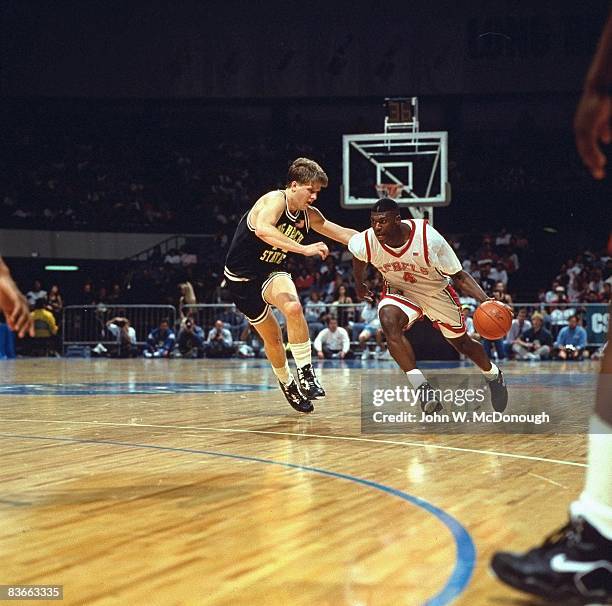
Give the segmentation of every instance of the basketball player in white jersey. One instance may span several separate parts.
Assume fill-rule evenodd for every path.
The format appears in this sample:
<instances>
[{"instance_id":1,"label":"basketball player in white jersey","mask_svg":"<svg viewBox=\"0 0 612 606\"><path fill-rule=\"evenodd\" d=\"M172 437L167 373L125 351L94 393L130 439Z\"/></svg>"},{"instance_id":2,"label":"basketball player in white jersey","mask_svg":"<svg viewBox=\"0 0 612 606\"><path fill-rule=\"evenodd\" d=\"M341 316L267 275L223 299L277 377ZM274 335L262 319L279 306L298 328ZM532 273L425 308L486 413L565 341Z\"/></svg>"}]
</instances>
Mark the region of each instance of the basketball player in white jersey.
<instances>
[{"instance_id":1,"label":"basketball player in white jersey","mask_svg":"<svg viewBox=\"0 0 612 606\"><path fill-rule=\"evenodd\" d=\"M385 288L378 306L380 322L386 337L389 351L407 377L414 390L420 389L422 409L427 413L441 410L442 406L428 395L432 393L424 375L417 367L414 352L403 333L423 316L427 316L452 346L460 353L471 359L480 369L488 382L495 411L502 411L507 407L508 393L501 370L490 361L482 345L467 335L459 300L451 282L464 294L482 302L489 298L469 274L462 269L462 265L451 247L439 233L424 220L413 219L402 221L397 203L388 197L378 201L371 211L371 223L372 227L351 237L348 247L353 256L353 265L357 296L361 299L370 298L364 283L368 263L372 265L383 275Z\"/></svg>"}]
</instances>

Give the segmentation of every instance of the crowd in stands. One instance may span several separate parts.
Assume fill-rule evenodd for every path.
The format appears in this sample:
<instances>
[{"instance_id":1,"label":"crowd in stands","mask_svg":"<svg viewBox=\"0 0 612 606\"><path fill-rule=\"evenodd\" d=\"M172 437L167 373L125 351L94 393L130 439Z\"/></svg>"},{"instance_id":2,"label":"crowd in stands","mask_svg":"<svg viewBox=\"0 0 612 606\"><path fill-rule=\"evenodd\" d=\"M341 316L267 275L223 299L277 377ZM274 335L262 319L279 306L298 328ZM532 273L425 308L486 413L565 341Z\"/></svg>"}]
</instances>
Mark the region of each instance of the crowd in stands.
<instances>
[{"instance_id":1,"label":"crowd in stands","mask_svg":"<svg viewBox=\"0 0 612 606\"><path fill-rule=\"evenodd\" d=\"M0 155L0 214L3 218L3 226L13 228L94 231L128 231L214 234L222 241L232 234L240 215L261 193L262 184L269 186L282 180L287 158L312 153L312 148L302 145L277 146L269 139L229 141L213 141L205 136L199 141L174 140L174 134L130 125L126 122L109 134L65 128L59 131L21 127L5 133L3 151ZM326 151L317 152L317 156L324 164Z\"/></svg>"},{"instance_id":2,"label":"crowd in stands","mask_svg":"<svg viewBox=\"0 0 612 606\"><path fill-rule=\"evenodd\" d=\"M502 360L512 358L517 360L580 359L587 353L587 332L584 327L586 316L585 304L612 304L612 257L588 250L562 264L547 290L543 288L538 291L537 304L529 310L523 306L515 310L515 318L507 336L497 341L482 340L489 356ZM493 291L495 297L512 305L511 298L501 298L499 292ZM474 307L468 303L464 309L468 318ZM469 333L476 334L472 323L468 322Z\"/></svg>"},{"instance_id":3,"label":"crowd in stands","mask_svg":"<svg viewBox=\"0 0 612 606\"><path fill-rule=\"evenodd\" d=\"M105 343L115 341L113 355L159 357L222 357L234 355L249 357L263 355L261 343L242 314L233 308L221 276L221 266L202 265L197 255L187 249L181 251L170 249L165 254L153 249L149 259L112 282L85 282L80 290L66 297L58 284L45 285L35 279L26 294L35 318L36 337L48 341L48 353L60 352L59 336L64 305L93 306L105 319ZM585 251L560 266L548 289L541 289L529 309L515 306L516 318L507 336L495 342L482 341L490 356L499 359L535 360L558 356L575 357L567 347L575 347L581 357L586 348L586 334L581 326L585 316L584 303L610 303L612 282L612 258L590 251ZM356 302L351 267L351 254L334 244L325 262L313 257L292 257L289 266L305 311L315 354L321 357L379 356L388 357L374 304ZM498 233L485 233L473 251L458 237L449 236L449 240L463 262L463 266L481 285L488 295L510 305L520 304L512 290L513 280L529 256L529 241L521 234L511 234L502 228ZM121 306L135 303L175 306L178 315L176 327L167 320L154 327L130 324L129 314ZM476 301L461 296L469 332L475 333L470 317L476 307ZM203 314L197 303L219 304L218 318ZM381 293L381 275L372 270L369 277L371 291ZM93 352L101 356L109 352L105 344ZM284 318L278 313L279 322L284 330ZM142 334L137 338L136 327Z\"/></svg>"},{"instance_id":4,"label":"crowd in stands","mask_svg":"<svg viewBox=\"0 0 612 606\"><path fill-rule=\"evenodd\" d=\"M539 301L547 303L608 303L612 295L612 258L587 250L573 258L568 259L561 267L548 289L541 289L538 294Z\"/></svg>"},{"instance_id":5,"label":"crowd in stands","mask_svg":"<svg viewBox=\"0 0 612 606\"><path fill-rule=\"evenodd\" d=\"M514 359L520 361L537 361L554 359L563 360L580 360L586 355L591 355L587 348L588 338L586 329L580 324L581 320L578 315L573 313L568 318L565 325L558 330L552 325L549 315L536 310L528 317L527 308L522 308L518 311L510 329L505 337L496 341L481 339L471 323L470 335L482 341L485 350L491 359L498 360Z\"/></svg>"},{"instance_id":6,"label":"crowd in stands","mask_svg":"<svg viewBox=\"0 0 612 606\"><path fill-rule=\"evenodd\" d=\"M209 117L202 117L198 130L186 116L169 123L160 115L119 117L101 110L82 123L61 113L37 124L14 119L5 129L0 164L0 211L4 227L79 230L141 231L216 234L221 239L230 235L240 215L266 189L281 182L288 159L311 154L325 167L335 188L341 181L341 136L349 125L337 124L335 133L302 121L283 123L283 130L264 136L249 129L243 133L236 125L216 123ZM455 192L506 192L514 194L566 190L583 192L594 186L575 155L571 137L552 130L543 132L534 123L511 130L507 127L495 132L466 131L454 139L448 176ZM547 170L541 170L541 157L546 157Z\"/></svg>"},{"instance_id":7,"label":"crowd in stands","mask_svg":"<svg viewBox=\"0 0 612 606\"><path fill-rule=\"evenodd\" d=\"M124 261L109 273L93 275L76 289L63 284L42 284L40 280L23 286L39 325L46 324L52 351L57 351L64 305L94 305L121 319L107 327L121 342L133 341L129 329L144 332L141 326L129 326L119 305L140 304L173 305L183 319L188 316L187 306L198 303L231 304L221 280L225 253L240 215L271 185L282 186L283 170L289 158L313 154L327 170L332 183L340 183L340 138L312 132L303 124L294 138L290 127L280 141L277 135L248 138L239 134L221 137L167 124L114 117L96 126L71 126L70 121L33 125L17 122L6 131L0 162L0 211L4 227L27 228L127 231L155 231L210 234L205 246L193 239L180 249L153 249L146 261ZM549 288L529 288L525 276L533 261L536 239L528 230L502 229L494 232L444 233L468 271L489 295L510 304L537 300L541 305L542 321L555 338L573 314L583 317L582 304L610 302L612 283L612 259L588 250L566 261L550 279ZM566 161L574 155L571 137L552 147L534 124L520 126L514 141L508 132L472 134L454 142L449 171L454 190L476 192L488 189L513 193L594 187L579 163ZM371 310L355 306L349 253L333 245L325 263L314 258L294 257L290 268L306 312L313 343L322 330L334 333L346 330L355 351L366 357L370 346L384 353L384 344ZM261 350L256 336L236 313L221 319L245 355L256 355ZM202 345L213 326L209 318L201 331L183 335L199 356L211 353ZM526 353L507 346L502 355L522 356ZM381 291L379 277L371 275L372 289ZM547 171L540 170L538 158L546 153ZM330 318L337 320L337 331L327 327ZM326 349L340 355L344 347L334 347ZM171 326L176 331L176 351L181 327ZM495 136L504 141L509 145L495 145ZM476 301L463 300L473 311ZM310 145L291 141L305 141L308 132ZM538 284L550 278L543 273Z\"/></svg>"}]
</instances>

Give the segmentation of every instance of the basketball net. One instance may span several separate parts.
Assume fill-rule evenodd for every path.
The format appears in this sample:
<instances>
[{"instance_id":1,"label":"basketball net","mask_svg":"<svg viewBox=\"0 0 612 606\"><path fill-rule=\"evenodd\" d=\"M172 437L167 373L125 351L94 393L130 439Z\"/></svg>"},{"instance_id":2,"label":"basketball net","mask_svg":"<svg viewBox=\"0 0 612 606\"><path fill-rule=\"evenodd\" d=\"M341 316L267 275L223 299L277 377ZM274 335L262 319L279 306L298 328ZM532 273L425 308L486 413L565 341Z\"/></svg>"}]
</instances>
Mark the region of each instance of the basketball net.
<instances>
[{"instance_id":1,"label":"basketball net","mask_svg":"<svg viewBox=\"0 0 612 606\"><path fill-rule=\"evenodd\" d=\"M379 198L389 198L394 199L399 198L403 185L400 183L381 183L375 185L376 190Z\"/></svg>"}]
</instances>

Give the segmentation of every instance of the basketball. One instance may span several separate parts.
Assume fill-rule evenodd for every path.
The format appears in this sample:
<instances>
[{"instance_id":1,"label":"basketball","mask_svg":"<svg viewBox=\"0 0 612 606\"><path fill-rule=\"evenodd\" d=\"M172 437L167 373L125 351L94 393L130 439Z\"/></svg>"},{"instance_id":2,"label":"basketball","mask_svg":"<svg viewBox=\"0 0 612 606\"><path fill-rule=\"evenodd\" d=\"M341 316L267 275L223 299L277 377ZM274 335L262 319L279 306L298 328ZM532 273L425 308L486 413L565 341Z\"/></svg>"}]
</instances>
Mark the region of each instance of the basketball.
<instances>
[{"instance_id":1,"label":"basketball","mask_svg":"<svg viewBox=\"0 0 612 606\"><path fill-rule=\"evenodd\" d=\"M509 330L511 326L513 317L512 313L505 305L498 301L492 300L487 300L480 305L476 310L473 317L474 325L478 333L483 337L489 340L496 340L502 338Z\"/></svg>"}]
</instances>

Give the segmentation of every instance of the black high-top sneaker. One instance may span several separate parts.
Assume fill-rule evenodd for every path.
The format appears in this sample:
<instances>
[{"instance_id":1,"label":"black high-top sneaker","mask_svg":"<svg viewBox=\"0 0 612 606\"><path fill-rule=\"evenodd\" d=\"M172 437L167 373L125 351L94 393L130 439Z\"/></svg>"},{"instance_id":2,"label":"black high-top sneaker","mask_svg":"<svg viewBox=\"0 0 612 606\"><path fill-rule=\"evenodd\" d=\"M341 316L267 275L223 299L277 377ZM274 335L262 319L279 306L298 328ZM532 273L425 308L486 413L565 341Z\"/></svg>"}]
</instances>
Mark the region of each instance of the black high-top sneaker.
<instances>
[{"instance_id":1,"label":"black high-top sneaker","mask_svg":"<svg viewBox=\"0 0 612 606\"><path fill-rule=\"evenodd\" d=\"M435 412L440 412L443 408L442 404L436 399L434 389L427 381L418 388L421 410L427 414L431 414Z\"/></svg>"},{"instance_id":2,"label":"black high-top sneaker","mask_svg":"<svg viewBox=\"0 0 612 606\"><path fill-rule=\"evenodd\" d=\"M315 400L324 398L326 394L317 377L311 364L309 364L301 368L298 366L297 371L298 380L302 391L310 400Z\"/></svg>"},{"instance_id":3,"label":"black high-top sneaker","mask_svg":"<svg viewBox=\"0 0 612 606\"><path fill-rule=\"evenodd\" d=\"M591 525L581 517L571 520L563 527L549 536L542 545L523 554L500 552L495 553L491 562L492 570L501 581L519 590L545 598L556 604L578 604L583 605L612 604L612 541L605 538Z\"/></svg>"},{"instance_id":4,"label":"black high-top sneaker","mask_svg":"<svg viewBox=\"0 0 612 606\"><path fill-rule=\"evenodd\" d=\"M279 385L288 402L296 411L304 413L309 413L313 411L314 407L306 396L302 392L297 382L293 379L289 384L284 384L279 379Z\"/></svg>"},{"instance_id":5,"label":"black high-top sneaker","mask_svg":"<svg viewBox=\"0 0 612 606\"><path fill-rule=\"evenodd\" d=\"M498 376L495 380L487 382L491 393L491 402L495 411L499 412L503 412L507 406L508 398L508 392L502 371L500 368Z\"/></svg>"}]
</instances>

